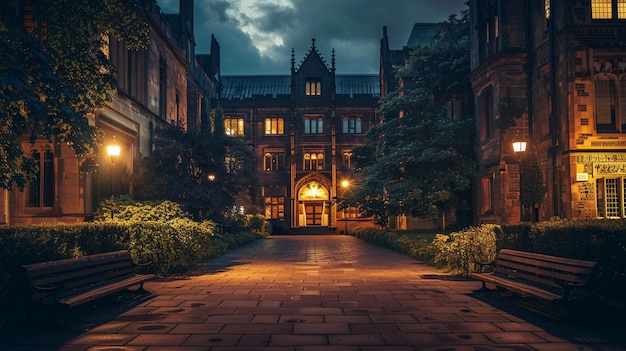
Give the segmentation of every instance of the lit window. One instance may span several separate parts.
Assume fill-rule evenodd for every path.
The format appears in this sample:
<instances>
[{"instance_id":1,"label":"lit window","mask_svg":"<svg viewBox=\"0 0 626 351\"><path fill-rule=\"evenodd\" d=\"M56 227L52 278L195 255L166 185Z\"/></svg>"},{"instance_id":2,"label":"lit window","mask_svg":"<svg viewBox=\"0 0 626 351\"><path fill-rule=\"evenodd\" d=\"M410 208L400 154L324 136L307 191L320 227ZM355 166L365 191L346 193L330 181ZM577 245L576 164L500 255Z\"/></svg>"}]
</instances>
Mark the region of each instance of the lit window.
<instances>
[{"instance_id":1,"label":"lit window","mask_svg":"<svg viewBox=\"0 0 626 351\"><path fill-rule=\"evenodd\" d=\"M54 207L54 155L50 149L46 149L42 154L37 150L32 151L31 156L37 164L39 169L36 177L29 182L27 189L28 196L27 201L27 207L35 207L39 208L46 207Z\"/></svg>"},{"instance_id":2,"label":"lit window","mask_svg":"<svg viewBox=\"0 0 626 351\"><path fill-rule=\"evenodd\" d=\"M362 133L361 120L361 116L357 115L345 115L347 116L343 116L342 121L343 133L346 134L360 134Z\"/></svg>"},{"instance_id":3,"label":"lit window","mask_svg":"<svg viewBox=\"0 0 626 351\"><path fill-rule=\"evenodd\" d=\"M321 81L317 80L308 80L310 81L306 81L306 95L309 96L320 96L321 94Z\"/></svg>"},{"instance_id":4,"label":"lit window","mask_svg":"<svg viewBox=\"0 0 626 351\"><path fill-rule=\"evenodd\" d=\"M265 134L268 135L283 135L284 133L284 118L280 117L269 117L265 118Z\"/></svg>"},{"instance_id":5,"label":"lit window","mask_svg":"<svg viewBox=\"0 0 626 351\"><path fill-rule=\"evenodd\" d=\"M626 0L618 0L617 3L617 9L618 19L626 19Z\"/></svg>"},{"instance_id":6,"label":"lit window","mask_svg":"<svg viewBox=\"0 0 626 351\"><path fill-rule=\"evenodd\" d=\"M273 219L284 219L284 197L269 196L271 197L265 197L265 217Z\"/></svg>"},{"instance_id":7,"label":"lit window","mask_svg":"<svg viewBox=\"0 0 626 351\"><path fill-rule=\"evenodd\" d=\"M551 0L544 0L544 10L545 18L547 21L550 17L551 16L550 3Z\"/></svg>"},{"instance_id":8,"label":"lit window","mask_svg":"<svg viewBox=\"0 0 626 351\"><path fill-rule=\"evenodd\" d=\"M234 157L230 156L226 156L224 160L225 160L225 169L226 173L239 173L243 168L243 163Z\"/></svg>"},{"instance_id":9,"label":"lit window","mask_svg":"<svg viewBox=\"0 0 626 351\"><path fill-rule=\"evenodd\" d=\"M282 152L268 152L266 153L265 154L265 170L268 171L273 171L282 170L284 166L283 167L284 161L284 153Z\"/></svg>"},{"instance_id":10,"label":"lit window","mask_svg":"<svg viewBox=\"0 0 626 351\"><path fill-rule=\"evenodd\" d=\"M304 133L307 134L322 134L323 132L323 117L318 115L314 115L316 116L305 116L304 119Z\"/></svg>"},{"instance_id":11,"label":"lit window","mask_svg":"<svg viewBox=\"0 0 626 351\"><path fill-rule=\"evenodd\" d=\"M612 0L592 0L592 19L612 19Z\"/></svg>"},{"instance_id":12,"label":"lit window","mask_svg":"<svg viewBox=\"0 0 626 351\"><path fill-rule=\"evenodd\" d=\"M626 217L626 201L624 201L624 195L626 195L626 189L624 186L624 182L625 178L598 178L596 184L596 192L597 216L601 218L609 218L613 219L624 218Z\"/></svg>"},{"instance_id":13,"label":"lit window","mask_svg":"<svg viewBox=\"0 0 626 351\"><path fill-rule=\"evenodd\" d=\"M304 156L304 170L311 171L320 171L324 170L324 154L322 153L305 153Z\"/></svg>"},{"instance_id":14,"label":"lit window","mask_svg":"<svg viewBox=\"0 0 626 351\"><path fill-rule=\"evenodd\" d=\"M228 136L241 136L245 135L244 132L244 119L241 117L226 117L224 120L224 124L225 134Z\"/></svg>"}]
</instances>

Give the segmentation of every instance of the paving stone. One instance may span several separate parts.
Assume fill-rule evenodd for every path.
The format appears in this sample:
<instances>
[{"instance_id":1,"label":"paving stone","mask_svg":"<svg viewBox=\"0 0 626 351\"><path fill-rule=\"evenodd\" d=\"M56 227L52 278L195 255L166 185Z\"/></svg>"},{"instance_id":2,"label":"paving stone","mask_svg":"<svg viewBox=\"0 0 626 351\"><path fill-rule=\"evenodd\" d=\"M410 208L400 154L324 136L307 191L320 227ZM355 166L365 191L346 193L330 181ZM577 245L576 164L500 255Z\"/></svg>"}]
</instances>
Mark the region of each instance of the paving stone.
<instances>
[{"instance_id":1,"label":"paving stone","mask_svg":"<svg viewBox=\"0 0 626 351\"><path fill-rule=\"evenodd\" d=\"M133 351L261 351L477 351L586 350L626 351L626 328L621 324L598 321L582 321L578 323L558 323L504 299L473 293L482 283L452 276L405 256L349 236L333 235L300 236L280 235L262 239L201 264L186 277L175 277L147 282L144 287L151 293L150 298L117 310L102 311L100 316L85 316L85 320L72 320L69 330L26 330L20 335L0 335L0 351L64 350L69 351L102 350Z\"/></svg>"}]
</instances>

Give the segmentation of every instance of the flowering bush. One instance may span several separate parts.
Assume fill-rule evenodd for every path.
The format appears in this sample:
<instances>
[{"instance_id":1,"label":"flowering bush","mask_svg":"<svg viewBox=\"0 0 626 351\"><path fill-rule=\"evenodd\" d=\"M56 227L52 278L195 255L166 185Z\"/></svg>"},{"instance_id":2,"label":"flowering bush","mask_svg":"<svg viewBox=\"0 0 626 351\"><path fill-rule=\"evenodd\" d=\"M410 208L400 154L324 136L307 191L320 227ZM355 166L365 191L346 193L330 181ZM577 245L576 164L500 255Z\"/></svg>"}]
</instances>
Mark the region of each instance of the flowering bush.
<instances>
[{"instance_id":1,"label":"flowering bush","mask_svg":"<svg viewBox=\"0 0 626 351\"><path fill-rule=\"evenodd\" d=\"M479 269L477 262L488 263L495 259L496 251L496 230L500 230L499 225L489 224L484 224L477 227L469 227L460 231L449 234L451 235L437 234L431 245L435 253L434 262L440 267L448 269L453 273L467 275Z\"/></svg>"}]
</instances>

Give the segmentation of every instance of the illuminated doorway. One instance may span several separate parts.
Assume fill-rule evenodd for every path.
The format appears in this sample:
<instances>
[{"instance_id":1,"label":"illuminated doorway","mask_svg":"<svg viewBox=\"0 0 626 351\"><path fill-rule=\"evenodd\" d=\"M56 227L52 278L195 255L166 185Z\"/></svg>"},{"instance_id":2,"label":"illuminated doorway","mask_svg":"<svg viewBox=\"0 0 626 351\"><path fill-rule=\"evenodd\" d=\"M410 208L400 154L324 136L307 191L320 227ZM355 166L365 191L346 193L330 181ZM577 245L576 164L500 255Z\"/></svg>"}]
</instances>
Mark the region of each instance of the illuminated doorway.
<instances>
[{"instance_id":1,"label":"illuminated doorway","mask_svg":"<svg viewBox=\"0 0 626 351\"><path fill-rule=\"evenodd\" d=\"M306 223L307 226L314 225L323 225L324 207L323 203L315 203L311 202L309 203L305 203Z\"/></svg>"},{"instance_id":2,"label":"illuminated doorway","mask_svg":"<svg viewBox=\"0 0 626 351\"><path fill-rule=\"evenodd\" d=\"M310 181L301 187L298 193L298 198L300 210L299 217L298 226L328 226L328 213L326 204L329 199L329 190L317 181Z\"/></svg>"}]
</instances>

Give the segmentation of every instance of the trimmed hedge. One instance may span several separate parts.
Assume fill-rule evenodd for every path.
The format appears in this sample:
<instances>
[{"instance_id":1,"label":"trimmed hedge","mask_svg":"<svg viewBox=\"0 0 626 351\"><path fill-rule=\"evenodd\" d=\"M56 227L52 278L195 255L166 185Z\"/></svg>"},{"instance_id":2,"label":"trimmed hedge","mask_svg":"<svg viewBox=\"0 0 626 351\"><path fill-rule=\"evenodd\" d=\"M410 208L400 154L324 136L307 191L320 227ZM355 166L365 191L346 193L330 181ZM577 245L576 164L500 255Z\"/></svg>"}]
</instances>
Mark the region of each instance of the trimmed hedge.
<instances>
[{"instance_id":1,"label":"trimmed hedge","mask_svg":"<svg viewBox=\"0 0 626 351\"><path fill-rule=\"evenodd\" d=\"M192 266L211 257L220 255L231 249L264 237L260 234L252 233L223 234L219 235L215 234L216 226L211 222L198 223L184 218L166 222L154 221L98 222L91 223L18 226L0 226L0 302L4 307L14 303L25 303L25 296L30 296L20 289L26 286L21 265L75 257L123 249L129 250L133 259L138 263L151 262L153 264L142 269L163 276L179 272L184 272ZM0 326L5 318L0 316ZM0 314L7 313L0 309Z\"/></svg>"},{"instance_id":2,"label":"trimmed hedge","mask_svg":"<svg viewBox=\"0 0 626 351\"><path fill-rule=\"evenodd\" d=\"M354 229L350 234L360 238L438 266L453 273L467 275L476 269L475 260L487 262L493 259L496 250L506 248L598 262L594 278L594 292L599 296L609 301L626 305L626 220L580 220L576 221L560 219L537 223L523 223L512 225L497 225L487 224L462 230L448 235L438 234L431 244L402 237L388 230L365 228Z\"/></svg>"}]
</instances>

